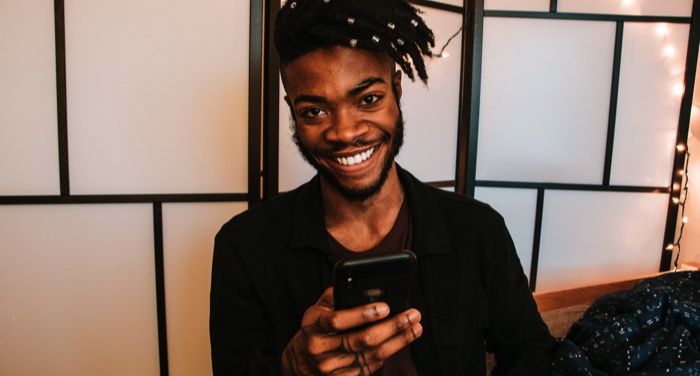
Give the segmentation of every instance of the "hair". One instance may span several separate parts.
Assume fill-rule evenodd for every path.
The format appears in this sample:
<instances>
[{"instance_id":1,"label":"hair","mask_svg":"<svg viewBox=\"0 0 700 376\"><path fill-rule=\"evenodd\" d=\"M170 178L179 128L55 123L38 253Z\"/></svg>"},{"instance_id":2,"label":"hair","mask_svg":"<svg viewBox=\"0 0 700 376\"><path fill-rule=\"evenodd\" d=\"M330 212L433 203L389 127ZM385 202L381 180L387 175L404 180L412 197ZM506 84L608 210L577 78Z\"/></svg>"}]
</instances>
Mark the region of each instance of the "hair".
<instances>
[{"instance_id":1,"label":"hair","mask_svg":"<svg viewBox=\"0 0 700 376\"><path fill-rule=\"evenodd\" d=\"M410 79L414 81L414 68L421 80L426 84L428 78L423 56L432 57L431 47L434 47L434 34L420 16L421 11L402 0L288 0L277 15L274 38L282 67L307 53L320 48L343 46L381 52L387 55L398 64Z\"/></svg>"}]
</instances>

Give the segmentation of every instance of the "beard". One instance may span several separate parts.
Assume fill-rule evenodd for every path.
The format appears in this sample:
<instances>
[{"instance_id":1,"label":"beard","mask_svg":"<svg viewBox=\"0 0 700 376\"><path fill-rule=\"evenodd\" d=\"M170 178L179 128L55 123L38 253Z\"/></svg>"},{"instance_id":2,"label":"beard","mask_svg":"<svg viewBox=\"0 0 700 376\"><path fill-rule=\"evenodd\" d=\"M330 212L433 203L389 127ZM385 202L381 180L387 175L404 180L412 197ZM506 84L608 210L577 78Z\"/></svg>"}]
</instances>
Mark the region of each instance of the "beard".
<instances>
[{"instance_id":1,"label":"beard","mask_svg":"<svg viewBox=\"0 0 700 376\"><path fill-rule=\"evenodd\" d=\"M382 162L380 176L366 187L358 188L348 187L340 182L330 169L319 164L314 157L312 152L304 145L299 134L298 127L292 114L290 124L292 128L293 136L293 140L304 160L316 169L319 174L339 193L346 199L353 202L364 201L375 195L380 191L387 179L391 167L403 144L404 136L404 122L401 108L399 104L399 115L396 121L394 136L386 135L382 138L383 143L390 142L390 150ZM377 140L368 142L359 139L353 146L362 146L375 143ZM338 150L348 145L337 145Z\"/></svg>"}]
</instances>

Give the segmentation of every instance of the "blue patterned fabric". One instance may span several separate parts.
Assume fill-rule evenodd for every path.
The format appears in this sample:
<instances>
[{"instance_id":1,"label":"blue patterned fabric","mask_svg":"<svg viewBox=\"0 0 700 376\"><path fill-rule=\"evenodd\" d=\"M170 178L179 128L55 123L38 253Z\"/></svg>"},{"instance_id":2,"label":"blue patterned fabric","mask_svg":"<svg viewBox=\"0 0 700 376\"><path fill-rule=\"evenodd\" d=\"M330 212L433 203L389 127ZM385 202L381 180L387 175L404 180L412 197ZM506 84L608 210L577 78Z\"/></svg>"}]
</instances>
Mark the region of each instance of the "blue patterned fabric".
<instances>
[{"instance_id":1,"label":"blue patterned fabric","mask_svg":"<svg viewBox=\"0 0 700 376\"><path fill-rule=\"evenodd\" d=\"M560 342L555 352L552 375L700 375L700 271L670 273L638 282L633 289L601 296L590 306L581 319L572 326L564 340Z\"/></svg>"}]
</instances>

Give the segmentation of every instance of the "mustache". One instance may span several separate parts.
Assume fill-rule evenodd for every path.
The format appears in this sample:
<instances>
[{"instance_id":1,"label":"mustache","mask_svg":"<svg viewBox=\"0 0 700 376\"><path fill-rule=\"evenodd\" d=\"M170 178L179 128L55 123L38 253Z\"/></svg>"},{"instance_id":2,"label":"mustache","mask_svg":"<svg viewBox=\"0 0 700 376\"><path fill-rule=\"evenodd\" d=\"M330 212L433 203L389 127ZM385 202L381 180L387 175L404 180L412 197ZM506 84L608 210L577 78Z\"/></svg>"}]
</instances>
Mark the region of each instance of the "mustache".
<instances>
[{"instance_id":1,"label":"mustache","mask_svg":"<svg viewBox=\"0 0 700 376\"><path fill-rule=\"evenodd\" d=\"M358 139L350 143L344 142L335 142L331 143L328 147L319 150L320 153L328 155L334 154L343 151L347 149L353 149L365 147L387 142L391 139L389 135L384 135L380 137L376 137L372 139Z\"/></svg>"}]
</instances>

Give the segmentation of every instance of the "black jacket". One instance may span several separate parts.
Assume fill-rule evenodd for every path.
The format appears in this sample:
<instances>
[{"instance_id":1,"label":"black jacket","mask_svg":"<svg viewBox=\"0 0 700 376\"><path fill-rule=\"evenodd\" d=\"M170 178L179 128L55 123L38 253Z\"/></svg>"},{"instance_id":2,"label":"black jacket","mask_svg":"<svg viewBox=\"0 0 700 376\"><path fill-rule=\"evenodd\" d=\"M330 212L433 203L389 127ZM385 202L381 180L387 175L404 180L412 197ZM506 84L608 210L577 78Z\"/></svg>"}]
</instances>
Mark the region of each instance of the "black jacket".
<instances>
[{"instance_id":1,"label":"black jacket","mask_svg":"<svg viewBox=\"0 0 700 376\"><path fill-rule=\"evenodd\" d=\"M496 352L498 366L495 373L532 375L548 374L550 352L554 342L538 313L510 237L501 216L488 206L472 199L427 186L399 167L399 176L406 193L413 223L413 250L418 259L418 278L412 292L411 304L423 314L424 335L411 345L415 364L420 375L485 375L485 350ZM318 176L293 191L283 194L236 217L224 225L216 237L212 276L210 326L214 374L279 374L280 354L297 331L303 314L332 283L332 260L324 225Z\"/></svg>"}]
</instances>

